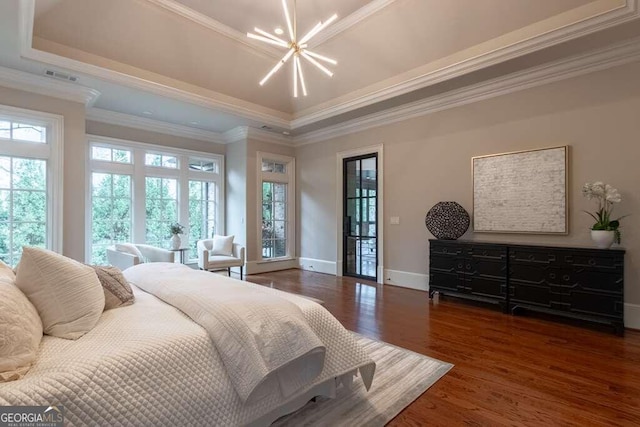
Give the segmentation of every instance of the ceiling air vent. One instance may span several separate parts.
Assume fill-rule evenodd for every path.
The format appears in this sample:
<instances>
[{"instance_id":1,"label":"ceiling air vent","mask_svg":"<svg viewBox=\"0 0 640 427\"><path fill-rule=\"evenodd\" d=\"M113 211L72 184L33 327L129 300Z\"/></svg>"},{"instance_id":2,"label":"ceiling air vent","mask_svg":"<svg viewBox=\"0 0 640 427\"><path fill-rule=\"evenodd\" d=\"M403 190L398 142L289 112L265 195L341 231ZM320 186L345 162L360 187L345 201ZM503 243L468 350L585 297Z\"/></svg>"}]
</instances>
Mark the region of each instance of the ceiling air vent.
<instances>
[{"instance_id":1,"label":"ceiling air vent","mask_svg":"<svg viewBox=\"0 0 640 427\"><path fill-rule=\"evenodd\" d=\"M61 80L64 80L72 82L76 82L78 81L78 77L70 75L56 71L50 70L45 70L45 75Z\"/></svg>"},{"instance_id":2,"label":"ceiling air vent","mask_svg":"<svg viewBox=\"0 0 640 427\"><path fill-rule=\"evenodd\" d=\"M269 131L273 130L273 128L267 125L263 125L262 124L261 129L265 130L269 130Z\"/></svg>"}]
</instances>

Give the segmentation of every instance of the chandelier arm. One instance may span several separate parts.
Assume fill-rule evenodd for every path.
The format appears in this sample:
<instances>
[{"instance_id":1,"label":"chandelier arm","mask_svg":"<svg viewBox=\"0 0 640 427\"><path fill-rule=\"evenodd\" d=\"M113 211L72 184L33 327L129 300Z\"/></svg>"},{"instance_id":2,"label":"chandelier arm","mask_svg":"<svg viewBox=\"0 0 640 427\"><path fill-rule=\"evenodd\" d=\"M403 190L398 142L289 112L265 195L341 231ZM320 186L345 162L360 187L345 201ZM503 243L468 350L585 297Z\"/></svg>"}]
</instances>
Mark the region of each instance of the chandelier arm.
<instances>
[{"instance_id":1,"label":"chandelier arm","mask_svg":"<svg viewBox=\"0 0 640 427\"><path fill-rule=\"evenodd\" d=\"M269 72L260 82L260 86L263 86L273 74L277 72L288 59L292 56L295 51L292 47L285 55Z\"/></svg>"},{"instance_id":2,"label":"chandelier arm","mask_svg":"<svg viewBox=\"0 0 640 427\"><path fill-rule=\"evenodd\" d=\"M314 57L315 58L329 63L335 65L337 65L337 61L335 60L324 56L313 52L309 50L305 49L304 51L310 56Z\"/></svg>"},{"instance_id":3,"label":"chandelier arm","mask_svg":"<svg viewBox=\"0 0 640 427\"><path fill-rule=\"evenodd\" d=\"M262 30L256 27L254 30L257 33L263 36L271 39L285 46L288 46L288 43L284 40L268 32Z\"/></svg>"},{"instance_id":4,"label":"chandelier arm","mask_svg":"<svg viewBox=\"0 0 640 427\"><path fill-rule=\"evenodd\" d=\"M299 55L295 55L295 59L297 63L298 74L299 74L301 89L302 87L303 96L307 97L307 91L304 78L300 61Z\"/></svg>"},{"instance_id":5,"label":"chandelier arm","mask_svg":"<svg viewBox=\"0 0 640 427\"><path fill-rule=\"evenodd\" d=\"M314 65L330 77L332 77L333 73L328 69L310 56L304 51L300 51L301 55L308 61Z\"/></svg>"},{"instance_id":6,"label":"chandelier arm","mask_svg":"<svg viewBox=\"0 0 640 427\"><path fill-rule=\"evenodd\" d=\"M288 5L286 0L282 0L282 3L289 33L291 40L294 41L295 39L295 34L293 29L292 22L290 17Z\"/></svg>"},{"instance_id":7,"label":"chandelier arm","mask_svg":"<svg viewBox=\"0 0 640 427\"><path fill-rule=\"evenodd\" d=\"M298 61L297 54L296 54L292 62L293 68L293 94L294 98L298 98L298 69L297 64L298 66Z\"/></svg>"},{"instance_id":8,"label":"chandelier arm","mask_svg":"<svg viewBox=\"0 0 640 427\"><path fill-rule=\"evenodd\" d=\"M317 33L322 25L322 22L319 21L315 26L298 41L298 45L302 45Z\"/></svg>"},{"instance_id":9,"label":"chandelier arm","mask_svg":"<svg viewBox=\"0 0 640 427\"><path fill-rule=\"evenodd\" d=\"M247 33L247 36L252 39L258 40L263 42L281 47L284 47L286 48L290 47L286 43L273 40L266 37L265 37L251 33Z\"/></svg>"},{"instance_id":10,"label":"chandelier arm","mask_svg":"<svg viewBox=\"0 0 640 427\"><path fill-rule=\"evenodd\" d=\"M319 23L319 27L314 33L314 30L310 31L306 36L299 40L298 44L304 44L334 21L336 18L337 20L337 14L333 14L327 21ZM318 27L317 25L314 29Z\"/></svg>"}]
</instances>

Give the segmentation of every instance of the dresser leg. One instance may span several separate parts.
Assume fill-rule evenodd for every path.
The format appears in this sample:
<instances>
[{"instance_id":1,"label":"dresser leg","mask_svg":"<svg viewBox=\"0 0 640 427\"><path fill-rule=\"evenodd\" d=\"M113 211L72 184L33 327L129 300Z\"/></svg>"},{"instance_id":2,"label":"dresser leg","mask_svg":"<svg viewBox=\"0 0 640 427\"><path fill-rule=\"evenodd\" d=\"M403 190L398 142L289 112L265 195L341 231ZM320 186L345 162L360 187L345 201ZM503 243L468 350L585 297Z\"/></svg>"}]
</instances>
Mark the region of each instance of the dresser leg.
<instances>
[{"instance_id":1,"label":"dresser leg","mask_svg":"<svg viewBox=\"0 0 640 427\"><path fill-rule=\"evenodd\" d=\"M622 322L616 322L614 323L613 324L614 330L616 335L621 336L625 335L624 334L624 323Z\"/></svg>"}]
</instances>

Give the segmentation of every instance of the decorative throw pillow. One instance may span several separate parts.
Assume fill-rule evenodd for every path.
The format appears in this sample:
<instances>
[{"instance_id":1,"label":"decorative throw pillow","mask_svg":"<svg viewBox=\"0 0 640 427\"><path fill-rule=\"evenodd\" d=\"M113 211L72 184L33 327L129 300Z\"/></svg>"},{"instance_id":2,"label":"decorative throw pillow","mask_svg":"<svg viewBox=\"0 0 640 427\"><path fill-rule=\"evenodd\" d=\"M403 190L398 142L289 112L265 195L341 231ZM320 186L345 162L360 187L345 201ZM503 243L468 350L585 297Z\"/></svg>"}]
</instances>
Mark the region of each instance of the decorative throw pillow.
<instances>
[{"instance_id":1,"label":"decorative throw pillow","mask_svg":"<svg viewBox=\"0 0 640 427\"><path fill-rule=\"evenodd\" d=\"M0 382L12 381L22 378L29 369L36 358L37 351L43 334L42 322L35 308L13 282L3 277L0 280Z\"/></svg>"},{"instance_id":2,"label":"decorative throw pillow","mask_svg":"<svg viewBox=\"0 0 640 427\"><path fill-rule=\"evenodd\" d=\"M140 251L134 244L128 243L119 243L114 245L117 251L124 252L135 256L138 257L138 258L140 262L144 262L145 258L144 257Z\"/></svg>"},{"instance_id":3,"label":"decorative throw pillow","mask_svg":"<svg viewBox=\"0 0 640 427\"><path fill-rule=\"evenodd\" d=\"M92 329L98 321L103 311L105 303L104 293L94 269L81 263L51 251L39 248L29 247L24 247L16 278L16 286L21 289L35 307L41 318L45 334L68 339L77 339Z\"/></svg>"},{"instance_id":4,"label":"decorative throw pillow","mask_svg":"<svg viewBox=\"0 0 640 427\"><path fill-rule=\"evenodd\" d=\"M0 260L0 280L5 279L11 282L15 282L15 274L12 268Z\"/></svg>"},{"instance_id":5,"label":"decorative throw pillow","mask_svg":"<svg viewBox=\"0 0 640 427\"><path fill-rule=\"evenodd\" d=\"M111 309L130 305L134 303L134 295L131 287L128 282L124 277L120 269L116 267L99 266L93 265L92 267L95 271L104 291L105 299L104 311Z\"/></svg>"},{"instance_id":6,"label":"decorative throw pillow","mask_svg":"<svg viewBox=\"0 0 640 427\"><path fill-rule=\"evenodd\" d=\"M212 244L212 248L211 255L216 255L233 256L233 245L234 235L228 236L214 235Z\"/></svg>"}]
</instances>

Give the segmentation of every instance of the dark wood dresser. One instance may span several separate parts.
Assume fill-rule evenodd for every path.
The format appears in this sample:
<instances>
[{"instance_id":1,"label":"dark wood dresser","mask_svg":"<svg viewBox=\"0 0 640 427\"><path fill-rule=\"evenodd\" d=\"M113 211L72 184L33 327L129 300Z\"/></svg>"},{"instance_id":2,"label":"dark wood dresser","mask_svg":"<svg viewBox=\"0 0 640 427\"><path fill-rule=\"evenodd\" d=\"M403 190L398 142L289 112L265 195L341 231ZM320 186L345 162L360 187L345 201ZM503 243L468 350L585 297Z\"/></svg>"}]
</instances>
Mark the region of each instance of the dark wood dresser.
<instances>
[{"instance_id":1,"label":"dark wood dresser","mask_svg":"<svg viewBox=\"0 0 640 427\"><path fill-rule=\"evenodd\" d=\"M506 312L516 313L528 310L566 317L582 321L611 325L618 334L623 334L624 276L624 249L607 249L560 247L453 240L431 240L430 242L430 270L429 293L431 298L434 292L498 305Z\"/></svg>"}]
</instances>

